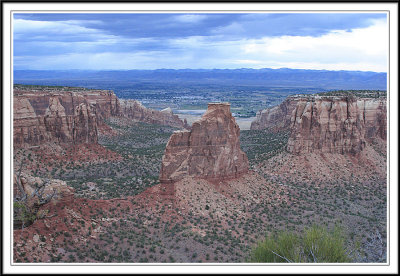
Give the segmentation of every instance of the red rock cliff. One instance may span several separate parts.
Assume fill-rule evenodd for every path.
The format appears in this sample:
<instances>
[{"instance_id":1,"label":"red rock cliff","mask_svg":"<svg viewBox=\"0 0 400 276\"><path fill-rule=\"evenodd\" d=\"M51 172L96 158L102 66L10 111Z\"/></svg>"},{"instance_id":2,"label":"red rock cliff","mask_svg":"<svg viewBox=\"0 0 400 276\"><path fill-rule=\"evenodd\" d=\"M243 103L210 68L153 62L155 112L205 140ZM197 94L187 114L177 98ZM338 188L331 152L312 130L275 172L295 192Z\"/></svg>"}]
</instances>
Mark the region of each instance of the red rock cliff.
<instances>
[{"instance_id":1,"label":"red rock cliff","mask_svg":"<svg viewBox=\"0 0 400 276\"><path fill-rule=\"evenodd\" d=\"M76 88L67 88L43 87L39 89L31 88L22 88L16 87L14 90L14 146L37 145L44 142L69 143L97 143L98 140L97 131L98 124L102 123L104 119L118 115L120 112L118 99L113 92L102 90L91 90Z\"/></svg>"},{"instance_id":2,"label":"red rock cliff","mask_svg":"<svg viewBox=\"0 0 400 276\"><path fill-rule=\"evenodd\" d=\"M347 97L308 97L299 100L291 117L291 134L288 143L287 150L292 153L311 152L317 151L333 153L350 153L354 154L359 152L364 148L366 143L374 139L378 138L386 140L386 99L366 99Z\"/></svg>"},{"instance_id":3,"label":"red rock cliff","mask_svg":"<svg viewBox=\"0 0 400 276\"><path fill-rule=\"evenodd\" d=\"M97 122L96 109L85 101L82 96L71 96L71 100L76 102L76 106L71 106L65 103L65 98L55 95L44 95L40 93L30 94L25 93L14 96L14 116L13 120L14 126L14 146L37 145L44 142L69 143L97 143Z\"/></svg>"},{"instance_id":4,"label":"red rock cliff","mask_svg":"<svg viewBox=\"0 0 400 276\"><path fill-rule=\"evenodd\" d=\"M14 88L14 98L23 97L27 98L34 109L37 115L44 115L49 105L50 98L58 98L59 103L63 106L66 115L73 115L77 106L82 103L88 104L96 108L97 115L101 119L106 119L112 116L118 116L120 112L119 101L115 94L111 91L105 90L94 90L75 88L65 88L67 89L49 87L38 90L27 88L22 89L18 88Z\"/></svg>"},{"instance_id":5,"label":"red rock cliff","mask_svg":"<svg viewBox=\"0 0 400 276\"><path fill-rule=\"evenodd\" d=\"M367 142L377 138L386 140L387 125L386 98L360 98L348 96L330 96L310 95L308 96L292 96L287 98L281 105L258 112L256 120L252 122L251 129L287 130L291 132L287 147L288 152L298 154L304 152L352 153L354 154L362 150Z\"/></svg>"},{"instance_id":6,"label":"red rock cliff","mask_svg":"<svg viewBox=\"0 0 400 276\"><path fill-rule=\"evenodd\" d=\"M251 123L251 130L255 130L268 129L274 131L278 131L283 129L287 129L290 125L292 112L296 107L298 101L294 98L288 97L283 103L277 106L270 108L258 111L256 115L256 119Z\"/></svg>"},{"instance_id":7,"label":"red rock cliff","mask_svg":"<svg viewBox=\"0 0 400 276\"><path fill-rule=\"evenodd\" d=\"M98 139L97 132L99 126L103 126L104 120L114 116L122 116L130 118L136 121L144 122L154 124L167 125L179 128L188 128L188 125L183 121L169 109L162 111L158 111L146 108L137 101L131 100L119 100L112 91L100 90L92 90L80 88L41 87L38 89L27 87L16 87L14 90L14 146L37 145L44 142L69 143L97 143Z\"/></svg>"},{"instance_id":8,"label":"red rock cliff","mask_svg":"<svg viewBox=\"0 0 400 276\"><path fill-rule=\"evenodd\" d=\"M193 123L191 130L176 131L170 138L167 144L162 161L162 165L160 175L160 181L163 183L173 182L188 176L197 177L212 180L217 180L229 178L235 178L248 171L248 160L246 154L240 149L239 134L240 129L230 111L230 104L226 103L210 103L206 112L201 119Z\"/></svg>"}]
</instances>

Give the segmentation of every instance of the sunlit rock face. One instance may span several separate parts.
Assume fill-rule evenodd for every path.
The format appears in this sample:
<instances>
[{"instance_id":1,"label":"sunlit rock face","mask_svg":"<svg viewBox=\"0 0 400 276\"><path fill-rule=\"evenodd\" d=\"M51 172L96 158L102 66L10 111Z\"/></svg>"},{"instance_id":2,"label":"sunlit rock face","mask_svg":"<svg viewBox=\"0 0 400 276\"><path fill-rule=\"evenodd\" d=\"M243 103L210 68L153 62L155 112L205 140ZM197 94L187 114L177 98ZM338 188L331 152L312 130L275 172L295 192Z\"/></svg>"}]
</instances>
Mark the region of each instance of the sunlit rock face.
<instances>
[{"instance_id":1,"label":"sunlit rock face","mask_svg":"<svg viewBox=\"0 0 400 276\"><path fill-rule=\"evenodd\" d=\"M13 121L14 137L14 146L20 147L25 146L39 145L46 142L65 143L97 143L98 139L97 132L98 117L96 107L86 101L84 95L71 93L53 94L45 92L25 93L14 95Z\"/></svg>"},{"instance_id":2,"label":"sunlit rock face","mask_svg":"<svg viewBox=\"0 0 400 276\"><path fill-rule=\"evenodd\" d=\"M246 155L240 148L239 135L240 129L231 113L229 103L210 103L207 110L200 120L193 123L191 130L175 131L167 144L162 161L162 166L160 174L160 181L165 183L176 181L188 176L201 178L211 180L221 180L225 179L236 178L248 171L248 160Z\"/></svg>"},{"instance_id":3,"label":"sunlit rock face","mask_svg":"<svg viewBox=\"0 0 400 276\"><path fill-rule=\"evenodd\" d=\"M315 152L338 153L343 154L348 153L355 154L363 150L367 142L370 142L375 139L381 139L386 140L387 132L387 121L386 98L366 98L310 95L308 96L296 96L288 97L281 105L268 109L259 112L256 119L252 124L252 129L288 130L291 133L287 145L287 151L295 154Z\"/></svg>"},{"instance_id":4,"label":"sunlit rock face","mask_svg":"<svg viewBox=\"0 0 400 276\"><path fill-rule=\"evenodd\" d=\"M291 121L291 135L288 141L287 150L292 153L311 152L316 151L334 153L348 153L355 154L363 150L367 141L377 138L386 140L386 99L360 99L345 97L341 98L335 97L323 97L298 101L295 109L292 114Z\"/></svg>"},{"instance_id":5,"label":"sunlit rock face","mask_svg":"<svg viewBox=\"0 0 400 276\"><path fill-rule=\"evenodd\" d=\"M146 108L139 102L134 100L119 100L112 91L104 90L92 90L76 88L56 88L51 87L38 90L28 88L22 89L15 88L13 100L14 102L13 112L14 146L18 147L39 145L46 142L79 144L82 143L98 143L98 128L106 125L104 120L114 116L119 117L125 117L135 121L153 124L166 125L179 128L189 128L185 121L180 120L178 116L173 114L171 109L166 109L162 111L158 111Z\"/></svg>"}]
</instances>

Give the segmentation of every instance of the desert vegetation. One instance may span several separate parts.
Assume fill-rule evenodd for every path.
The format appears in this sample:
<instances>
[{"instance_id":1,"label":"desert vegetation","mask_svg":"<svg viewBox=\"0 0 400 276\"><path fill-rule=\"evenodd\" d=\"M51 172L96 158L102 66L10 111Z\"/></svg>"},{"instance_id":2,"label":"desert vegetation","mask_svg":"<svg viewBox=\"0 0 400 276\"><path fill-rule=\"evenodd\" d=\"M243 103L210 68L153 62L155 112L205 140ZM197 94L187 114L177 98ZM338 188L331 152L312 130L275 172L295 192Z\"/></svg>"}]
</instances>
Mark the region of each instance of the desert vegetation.
<instances>
[{"instance_id":1,"label":"desert vegetation","mask_svg":"<svg viewBox=\"0 0 400 276\"><path fill-rule=\"evenodd\" d=\"M285 150L284 146L287 140L287 133L270 133L266 131L241 131L241 146L248 156L252 168L258 175L251 178L216 186L203 181L180 183L175 202L161 199L149 188L158 186L159 166L165 145L173 128L142 124L128 124L117 118L107 122L116 132L111 135L100 136L99 142L107 148L106 154L97 160L78 161L51 166L57 170L38 170L39 174L53 172L55 177L65 179L70 186L75 188L76 206L57 207L49 210L43 219L38 220L38 225L50 221L47 217L68 217L46 234L37 231L40 238L36 243L31 232L22 231L17 243L25 245L17 247L15 258L17 262L35 261L54 262L242 262L254 259L254 247L266 237L275 237L273 233L286 231L298 239L308 225L318 224L323 229L333 229L337 223L342 225L346 238L343 242L346 248L357 248L357 254L347 256L349 262L384 262L386 257L386 182L384 177L371 173L355 173L352 158L339 160L322 166L320 160L296 161ZM380 166L385 167L382 145L378 143L373 147L380 150ZM314 172L306 167L308 163L315 163L319 169ZM39 244L49 244L41 241L42 237L48 241L53 239L48 250ZM109 203L95 203L99 199L110 199ZM78 215L72 218L68 209L73 210ZM371 145L368 154L377 154ZM38 155L30 154L33 164ZM77 240L71 244L69 234ZM28 254L27 245L31 246L32 254ZM345 169L337 167L340 160ZM29 152L25 151L22 155L28 158ZM293 261L301 261L294 258L285 257ZM48 164L54 162L47 158ZM107 156L116 160L107 160Z\"/></svg>"},{"instance_id":2,"label":"desert vegetation","mask_svg":"<svg viewBox=\"0 0 400 276\"><path fill-rule=\"evenodd\" d=\"M353 259L351 256L355 249L346 248L347 240L340 226L335 226L334 230L329 231L321 226L314 225L306 229L300 234L286 231L267 236L265 240L261 242L253 249L249 260L250 262L277 263L285 262L290 263L344 263L349 262Z\"/></svg>"},{"instance_id":3,"label":"desert vegetation","mask_svg":"<svg viewBox=\"0 0 400 276\"><path fill-rule=\"evenodd\" d=\"M158 177L160 169L162 156L169 137L175 129L171 127L139 123L133 123L123 118L112 118L106 122L118 133L112 136L100 135L99 142L103 147L86 145L73 148L61 148L54 145L49 145L16 150L16 160L22 159L26 160L26 167L31 169L34 176L47 177L64 180L75 189L75 196L96 199L107 199L124 197L137 194L149 187L158 184Z\"/></svg>"},{"instance_id":4,"label":"desert vegetation","mask_svg":"<svg viewBox=\"0 0 400 276\"><path fill-rule=\"evenodd\" d=\"M249 158L250 172L238 178L212 182L201 179L183 179L175 184L172 195L162 193L164 186L158 180L164 148L175 128L137 122L121 117L109 117L99 129L99 144L61 145L52 143L15 149L14 167L42 180L57 179L74 189L74 197L55 201L37 206L33 217L17 199L14 207L16 219L27 225L14 231L14 261L19 262L97 262L150 263L199 262L215 263L266 262L386 262L387 223L386 142L381 140L372 140L357 156L349 154L309 153L295 155L285 151L290 131L250 130L240 131L240 146ZM320 242L325 248L318 253L314 245ZM334 230L336 225L341 225L342 231ZM291 244L287 252L281 248ZM15 173L18 181L18 169ZM38 185L38 194L42 186Z\"/></svg>"},{"instance_id":5,"label":"desert vegetation","mask_svg":"<svg viewBox=\"0 0 400 276\"><path fill-rule=\"evenodd\" d=\"M289 137L289 131L272 132L267 130L245 130L240 132L241 147L248 157L250 165L252 166L268 159L284 151Z\"/></svg>"}]
</instances>

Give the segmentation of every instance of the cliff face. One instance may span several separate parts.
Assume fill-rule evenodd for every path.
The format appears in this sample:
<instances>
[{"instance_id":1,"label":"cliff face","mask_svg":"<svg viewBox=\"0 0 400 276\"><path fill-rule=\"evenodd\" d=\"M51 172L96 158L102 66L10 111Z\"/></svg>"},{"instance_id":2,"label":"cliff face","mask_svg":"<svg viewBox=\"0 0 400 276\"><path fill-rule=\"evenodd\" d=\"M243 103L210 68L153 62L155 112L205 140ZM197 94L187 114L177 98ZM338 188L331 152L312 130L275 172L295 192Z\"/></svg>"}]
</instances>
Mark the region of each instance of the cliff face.
<instances>
[{"instance_id":1,"label":"cliff face","mask_svg":"<svg viewBox=\"0 0 400 276\"><path fill-rule=\"evenodd\" d=\"M14 124L14 145L18 146L33 145L37 145L44 142L69 143L97 143L97 127L98 123L97 110L103 110L102 106L98 109L92 104L90 104L82 93L74 93L70 92L64 93L52 93L44 91L17 91L14 91L14 116L13 120Z\"/></svg>"},{"instance_id":2,"label":"cliff face","mask_svg":"<svg viewBox=\"0 0 400 276\"><path fill-rule=\"evenodd\" d=\"M91 91L84 94L85 101L91 105L95 106L98 118L102 121L112 116L120 116L121 111L120 106L120 101L114 93L110 91Z\"/></svg>"},{"instance_id":3,"label":"cliff face","mask_svg":"<svg viewBox=\"0 0 400 276\"><path fill-rule=\"evenodd\" d=\"M97 134L99 126L104 126L104 120L114 116L122 116L130 118L136 121L144 122L154 124L167 125L179 128L188 128L187 124L176 115L172 114L172 110L157 111L146 108L137 101L131 100L119 100L113 92L102 90L92 90L72 88L65 90L50 87L39 90L14 88L14 145L18 146L35 145L45 142L68 143L98 143L98 138Z\"/></svg>"},{"instance_id":4,"label":"cliff face","mask_svg":"<svg viewBox=\"0 0 400 276\"><path fill-rule=\"evenodd\" d=\"M27 89L20 89L16 88L14 91L14 99L17 98L23 97L27 98L34 109L37 115L44 115L50 103L51 99L57 98L59 103L64 109L66 115L74 115L75 109L78 106L83 103L95 107L98 117L105 120L111 116L118 116L120 112L119 102L117 97L112 91L100 90L88 90L72 88L69 90L57 90L54 88L50 88L41 90Z\"/></svg>"},{"instance_id":5,"label":"cliff face","mask_svg":"<svg viewBox=\"0 0 400 276\"><path fill-rule=\"evenodd\" d=\"M279 106L266 110L260 111L256 120L252 125L252 129L261 129L268 128L274 130L281 130L286 129L292 131L288 141L287 150L292 153L298 154L304 152L350 153L354 154L359 152L364 148L366 143L374 139L378 138L386 140L386 134L387 130L386 125L387 121L386 98L365 98L330 96L306 96L302 97L290 97Z\"/></svg>"},{"instance_id":6,"label":"cliff face","mask_svg":"<svg viewBox=\"0 0 400 276\"><path fill-rule=\"evenodd\" d=\"M309 152L317 151L333 153L350 153L354 154L360 152L365 146L366 142L376 138L386 139L386 99L359 99L346 97L342 98L316 98L312 100L299 100L291 117L292 132L288 142L287 150L292 153Z\"/></svg>"},{"instance_id":7,"label":"cliff face","mask_svg":"<svg viewBox=\"0 0 400 276\"><path fill-rule=\"evenodd\" d=\"M166 125L179 128L188 128L187 124L183 121L176 115L174 115L170 109L167 109L160 111L149 109L145 107L139 102L135 100L120 100L121 114L136 121L148 123L153 124Z\"/></svg>"},{"instance_id":8,"label":"cliff face","mask_svg":"<svg viewBox=\"0 0 400 276\"><path fill-rule=\"evenodd\" d=\"M281 130L286 129L290 126L292 111L296 108L297 102L296 98L291 98L289 97L281 104L277 106L270 108L258 111L256 115L256 119L251 123L251 130L255 130L268 129L273 131L277 131Z\"/></svg>"},{"instance_id":9,"label":"cliff face","mask_svg":"<svg viewBox=\"0 0 400 276\"><path fill-rule=\"evenodd\" d=\"M91 108L91 105L83 103L75 108L75 112L73 118L74 118L73 139L76 143L98 143L98 132L97 128L98 122L96 111Z\"/></svg>"},{"instance_id":10,"label":"cliff face","mask_svg":"<svg viewBox=\"0 0 400 276\"><path fill-rule=\"evenodd\" d=\"M38 115L27 97L19 97L14 99L14 145L18 146L33 145L37 145L44 142L71 143L97 143L97 120L95 110L87 104L82 103L75 107L73 115L67 115L64 107L56 96L49 99L48 106L43 115Z\"/></svg>"},{"instance_id":11,"label":"cliff face","mask_svg":"<svg viewBox=\"0 0 400 276\"><path fill-rule=\"evenodd\" d=\"M248 171L248 160L246 154L240 149L239 134L240 130L233 117L230 111L230 105L226 103L216 104L210 103L206 112L201 119L193 123L191 130L177 131L171 136L167 144L162 161L162 165L160 175L160 181L163 183L173 182L188 176L197 177L212 180L217 180L231 178L235 178Z\"/></svg>"}]
</instances>

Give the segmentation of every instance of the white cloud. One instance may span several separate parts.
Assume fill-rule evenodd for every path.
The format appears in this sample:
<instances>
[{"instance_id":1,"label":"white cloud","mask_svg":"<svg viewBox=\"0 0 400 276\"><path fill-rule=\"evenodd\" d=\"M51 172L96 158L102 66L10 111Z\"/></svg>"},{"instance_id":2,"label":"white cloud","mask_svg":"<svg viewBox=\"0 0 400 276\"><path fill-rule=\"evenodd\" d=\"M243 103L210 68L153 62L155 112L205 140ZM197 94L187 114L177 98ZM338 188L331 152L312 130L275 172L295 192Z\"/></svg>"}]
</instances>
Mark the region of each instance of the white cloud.
<instances>
[{"instance_id":1,"label":"white cloud","mask_svg":"<svg viewBox=\"0 0 400 276\"><path fill-rule=\"evenodd\" d=\"M78 26L70 22L39 22L32 28L26 20L16 23L17 32L27 32L29 28L33 30L45 30L67 28L64 32L78 32L93 36L93 41L59 42L42 41L27 45L39 47L41 42L44 50L54 48L65 49L64 54L45 56L17 56L14 60L15 68L34 69L125 69L190 68L283 68L342 70L352 70L386 72L387 68L388 48L388 32L386 20L375 20L373 25L366 28L354 29L350 31L334 31L318 37L306 36L292 36L266 37L259 39L246 39L228 40L223 36L195 36L173 39L150 38L142 39L132 39L98 33L94 30ZM35 35L39 36L44 33L32 31ZM157 46L157 51L151 49L152 45Z\"/></svg>"},{"instance_id":2,"label":"white cloud","mask_svg":"<svg viewBox=\"0 0 400 276\"><path fill-rule=\"evenodd\" d=\"M57 34L70 34L83 33L88 34L99 33L99 31L95 29L80 26L81 21L72 20L70 21L40 21L20 19L13 19L13 28L14 34L25 34L23 33L30 34L34 33Z\"/></svg>"},{"instance_id":3,"label":"white cloud","mask_svg":"<svg viewBox=\"0 0 400 276\"><path fill-rule=\"evenodd\" d=\"M182 53L190 54L196 59L191 67L205 64L207 68L236 68L240 67L261 68L269 67L274 68L323 69L330 70L351 70L387 72L388 46L388 33L386 20L375 20L373 25L366 28L360 28L349 31L337 30L318 37L308 36L293 36L265 37L260 39L246 40L248 39L223 41L220 36L207 37L198 36L172 40L168 43L179 48Z\"/></svg>"},{"instance_id":4,"label":"white cloud","mask_svg":"<svg viewBox=\"0 0 400 276\"><path fill-rule=\"evenodd\" d=\"M175 20L179 22L186 23L197 23L206 19L207 17L207 15L195 14L184 14L182 15L178 15L174 17Z\"/></svg>"},{"instance_id":5,"label":"white cloud","mask_svg":"<svg viewBox=\"0 0 400 276\"><path fill-rule=\"evenodd\" d=\"M236 60L232 61L235 63L242 64L250 65L248 64L259 65L262 63L262 62L258 60L251 60L245 59L247 60Z\"/></svg>"},{"instance_id":6,"label":"white cloud","mask_svg":"<svg viewBox=\"0 0 400 276\"><path fill-rule=\"evenodd\" d=\"M333 31L329 33L318 37L306 36L294 36L268 37L256 40L250 40L243 43L242 48L245 56L249 59L253 59L263 61L267 64L282 64L283 67L300 68L331 69L338 70L347 69L351 70L376 71L386 71L387 67L388 41L388 32L386 20L375 20L374 24L366 28L354 29L350 31Z\"/></svg>"}]
</instances>

